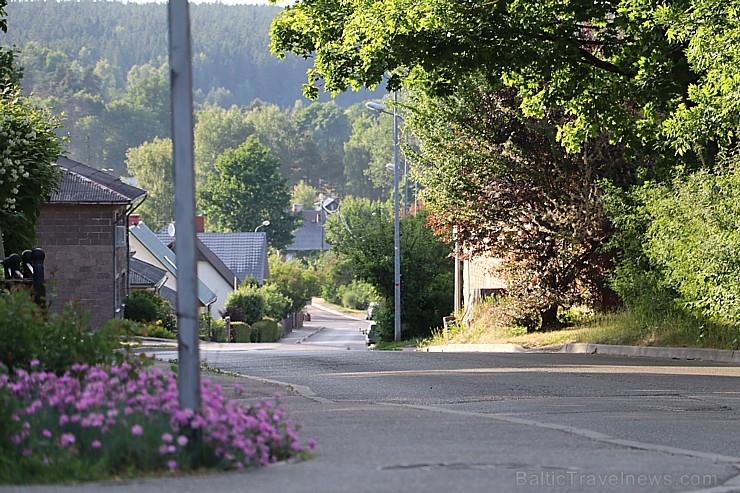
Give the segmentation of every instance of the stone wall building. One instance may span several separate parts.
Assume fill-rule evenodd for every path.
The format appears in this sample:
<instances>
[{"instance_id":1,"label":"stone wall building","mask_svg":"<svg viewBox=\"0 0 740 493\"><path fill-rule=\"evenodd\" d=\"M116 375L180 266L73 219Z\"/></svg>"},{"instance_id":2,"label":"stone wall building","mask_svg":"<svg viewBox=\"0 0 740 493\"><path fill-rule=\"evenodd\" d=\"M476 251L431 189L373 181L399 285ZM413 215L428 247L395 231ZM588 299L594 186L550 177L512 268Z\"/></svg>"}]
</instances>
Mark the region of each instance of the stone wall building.
<instances>
[{"instance_id":1,"label":"stone wall building","mask_svg":"<svg viewBox=\"0 0 740 493\"><path fill-rule=\"evenodd\" d=\"M75 303L88 313L92 327L99 327L111 318L122 318L124 303L129 291L128 268L128 216L146 197L146 192L104 172L61 156L56 163L63 171L59 190L53 193L43 206L37 228L41 248L46 252L45 268L48 304L51 311L59 311L69 303Z\"/></svg>"}]
</instances>

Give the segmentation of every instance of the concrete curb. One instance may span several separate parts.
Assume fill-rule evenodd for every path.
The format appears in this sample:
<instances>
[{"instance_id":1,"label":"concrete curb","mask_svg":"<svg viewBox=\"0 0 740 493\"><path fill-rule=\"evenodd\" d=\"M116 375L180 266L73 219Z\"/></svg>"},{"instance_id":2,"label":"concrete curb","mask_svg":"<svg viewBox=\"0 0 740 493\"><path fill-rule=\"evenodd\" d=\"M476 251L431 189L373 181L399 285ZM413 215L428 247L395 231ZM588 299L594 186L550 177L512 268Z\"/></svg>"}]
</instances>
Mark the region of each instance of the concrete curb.
<instances>
[{"instance_id":1,"label":"concrete curb","mask_svg":"<svg viewBox=\"0 0 740 493\"><path fill-rule=\"evenodd\" d=\"M597 354L650 357L672 359L701 360L740 364L740 351L698 348L680 348L612 345L581 343L567 343L558 352L578 354Z\"/></svg>"},{"instance_id":2,"label":"concrete curb","mask_svg":"<svg viewBox=\"0 0 740 493\"><path fill-rule=\"evenodd\" d=\"M305 340L322 331L325 327L322 326L312 332L301 338L296 341L295 344L300 344L304 342Z\"/></svg>"},{"instance_id":3,"label":"concrete curb","mask_svg":"<svg viewBox=\"0 0 740 493\"><path fill-rule=\"evenodd\" d=\"M420 350L422 351L429 352L488 352L511 353L519 353L526 352L526 350L520 346L513 344L447 344L449 345L430 346Z\"/></svg>"},{"instance_id":4,"label":"concrete curb","mask_svg":"<svg viewBox=\"0 0 740 493\"><path fill-rule=\"evenodd\" d=\"M596 354L688 360L699 360L720 362L736 364L740 364L740 351L697 348L682 348L660 347L613 345L582 343L569 343L559 346L530 349L525 349L515 344L455 344L431 346L419 350L425 352L487 352L510 353L540 353L544 352L578 354Z\"/></svg>"}]
</instances>

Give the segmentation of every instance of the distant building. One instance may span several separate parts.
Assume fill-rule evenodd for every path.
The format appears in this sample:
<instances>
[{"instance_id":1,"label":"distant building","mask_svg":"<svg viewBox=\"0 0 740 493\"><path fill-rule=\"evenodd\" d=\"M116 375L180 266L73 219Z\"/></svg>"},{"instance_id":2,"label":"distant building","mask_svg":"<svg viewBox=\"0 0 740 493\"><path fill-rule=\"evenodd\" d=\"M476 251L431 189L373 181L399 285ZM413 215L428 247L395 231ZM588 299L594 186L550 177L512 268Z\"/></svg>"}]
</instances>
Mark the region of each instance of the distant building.
<instances>
[{"instance_id":1,"label":"distant building","mask_svg":"<svg viewBox=\"0 0 740 493\"><path fill-rule=\"evenodd\" d=\"M48 295L51 299L50 309L57 312L70 302L74 302L89 312L91 324L95 327L102 326L107 320L123 317L123 308L129 289L128 266L128 243L127 226L129 214L145 200L146 192L104 172L61 156L56 163L63 172L59 189L51 194L47 202L43 205L38 221L37 231L41 246L46 252L45 268Z\"/></svg>"},{"instance_id":2,"label":"distant building","mask_svg":"<svg viewBox=\"0 0 740 493\"><path fill-rule=\"evenodd\" d=\"M177 292L177 261L175 252L169 249L142 221L129 226L130 240L132 256L141 261L166 271L167 278L163 285L162 289L168 289ZM199 306L214 315L212 308L219 298L202 280L198 278L197 299ZM171 302L168 296L163 296Z\"/></svg>"}]
</instances>

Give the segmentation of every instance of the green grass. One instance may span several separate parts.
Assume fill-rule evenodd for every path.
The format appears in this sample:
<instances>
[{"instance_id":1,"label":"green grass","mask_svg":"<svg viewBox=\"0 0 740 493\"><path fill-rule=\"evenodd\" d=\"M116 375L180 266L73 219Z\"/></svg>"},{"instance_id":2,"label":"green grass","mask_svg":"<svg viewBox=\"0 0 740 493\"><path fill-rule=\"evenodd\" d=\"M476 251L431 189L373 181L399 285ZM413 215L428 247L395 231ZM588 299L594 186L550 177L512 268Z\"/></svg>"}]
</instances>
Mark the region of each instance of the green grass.
<instances>
[{"instance_id":1,"label":"green grass","mask_svg":"<svg viewBox=\"0 0 740 493\"><path fill-rule=\"evenodd\" d=\"M689 347L727 349L740 349L740 328L707 323L702 324L689 315L678 311L660 316L655 314L641 315L627 310L608 314L588 315L581 312L568 312L564 318L570 319L569 326L559 330L527 332L525 328L508 326L502 322L501 310L506 308L499 303L483 303L477 310L473 322L468 326L451 327L446 334L441 329L429 339L423 342L421 346L448 344L491 344L512 343L527 348L534 348L573 343L676 347Z\"/></svg>"},{"instance_id":2,"label":"green grass","mask_svg":"<svg viewBox=\"0 0 740 493\"><path fill-rule=\"evenodd\" d=\"M401 350L407 348L416 348L423 344L423 339L416 338L414 339L404 340L399 342L391 341L380 341L375 347L376 350L381 350L390 351Z\"/></svg>"}]
</instances>

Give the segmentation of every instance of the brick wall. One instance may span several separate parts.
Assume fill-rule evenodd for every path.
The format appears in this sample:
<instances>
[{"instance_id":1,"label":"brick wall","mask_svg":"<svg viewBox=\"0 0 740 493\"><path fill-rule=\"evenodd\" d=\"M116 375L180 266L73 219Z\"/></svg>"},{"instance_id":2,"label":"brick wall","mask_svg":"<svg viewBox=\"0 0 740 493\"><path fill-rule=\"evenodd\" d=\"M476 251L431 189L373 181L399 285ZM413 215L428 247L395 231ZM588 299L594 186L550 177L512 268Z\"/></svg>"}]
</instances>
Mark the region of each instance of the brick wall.
<instances>
[{"instance_id":1,"label":"brick wall","mask_svg":"<svg viewBox=\"0 0 740 493\"><path fill-rule=\"evenodd\" d=\"M125 227L125 207L114 205L73 205L45 204L40 215L37 231L41 246L46 252L45 270L51 311L58 311L70 301L77 303L89 312L92 327L98 327L110 319L122 317L122 305L126 295L127 246L115 248L115 234L116 220Z\"/></svg>"}]
</instances>

